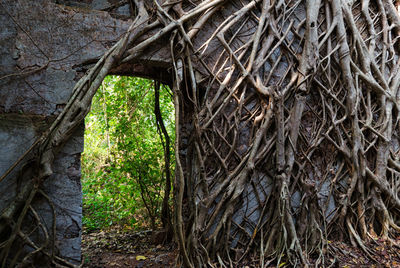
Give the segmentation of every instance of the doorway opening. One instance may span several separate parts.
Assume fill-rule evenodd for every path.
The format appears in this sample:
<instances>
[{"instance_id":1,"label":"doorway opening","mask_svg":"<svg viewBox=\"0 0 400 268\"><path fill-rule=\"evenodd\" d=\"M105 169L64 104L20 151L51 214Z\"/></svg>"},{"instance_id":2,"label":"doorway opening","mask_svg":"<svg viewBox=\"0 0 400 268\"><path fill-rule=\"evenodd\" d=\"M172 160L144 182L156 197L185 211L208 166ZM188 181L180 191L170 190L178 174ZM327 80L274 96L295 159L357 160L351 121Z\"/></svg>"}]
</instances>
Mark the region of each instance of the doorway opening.
<instances>
[{"instance_id":1,"label":"doorway opening","mask_svg":"<svg viewBox=\"0 0 400 268\"><path fill-rule=\"evenodd\" d=\"M174 107L172 93L169 87L152 80L134 77L109 75L104 80L93 99L90 113L85 117L85 146L81 161L82 165L83 221L84 234L94 232L100 233L125 232L139 232L148 233L167 228L171 218L170 200L172 195L172 186L175 158L174 148L175 136L175 128Z\"/></svg>"},{"instance_id":2,"label":"doorway opening","mask_svg":"<svg viewBox=\"0 0 400 268\"><path fill-rule=\"evenodd\" d=\"M83 222L84 227L90 230L106 228L118 225L125 228L142 229L154 229L161 226L162 203L167 189L166 180L173 178L174 162L174 147L175 133L174 108L172 94L168 86L157 84L155 81L141 78L111 75L106 77L102 85L94 97L90 113L85 117L85 148L82 157ZM169 167L166 166L166 153L169 153Z\"/></svg>"}]
</instances>

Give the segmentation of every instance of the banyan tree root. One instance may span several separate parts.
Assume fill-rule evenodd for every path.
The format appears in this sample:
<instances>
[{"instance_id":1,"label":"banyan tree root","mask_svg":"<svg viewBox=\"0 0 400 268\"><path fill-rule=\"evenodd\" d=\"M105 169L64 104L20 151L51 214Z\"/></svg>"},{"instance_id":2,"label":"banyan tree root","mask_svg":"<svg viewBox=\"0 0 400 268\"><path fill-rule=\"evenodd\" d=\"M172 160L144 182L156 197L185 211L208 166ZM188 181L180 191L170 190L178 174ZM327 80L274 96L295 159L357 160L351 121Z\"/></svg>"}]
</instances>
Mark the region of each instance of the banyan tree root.
<instances>
[{"instance_id":1,"label":"banyan tree root","mask_svg":"<svg viewBox=\"0 0 400 268\"><path fill-rule=\"evenodd\" d=\"M400 230L399 223L400 200L398 195L400 182L399 142L400 34L399 3L387 0L369 0L353 1L335 0L281 1L259 0L156 1L135 1L139 14L128 33L78 83L66 108L34 147L37 151L35 164L40 166L40 171L22 190L10 207L3 212L0 232L11 229L11 235L0 245L2 260L8 256L9 246L17 237L30 244L28 236L20 231L20 223L28 213L36 219L35 212L30 206L31 197L38 194L41 182L49 176L54 155L74 128L85 116L94 93L109 70L121 63L134 62L147 53L146 49L162 39L170 47L171 67L176 115L176 167L174 189L175 234L181 253L177 263L187 267L234 267L245 263L263 267L272 262L279 264L283 261L300 266L329 264L330 246L327 240L340 240L359 247L373 259L374 249L367 247L365 242L378 236L393 242ZM49 237L43 245L36 245L31 255L46 251ZM150 31L148 38L139 38Z\"/></svg>"}]
</instances>

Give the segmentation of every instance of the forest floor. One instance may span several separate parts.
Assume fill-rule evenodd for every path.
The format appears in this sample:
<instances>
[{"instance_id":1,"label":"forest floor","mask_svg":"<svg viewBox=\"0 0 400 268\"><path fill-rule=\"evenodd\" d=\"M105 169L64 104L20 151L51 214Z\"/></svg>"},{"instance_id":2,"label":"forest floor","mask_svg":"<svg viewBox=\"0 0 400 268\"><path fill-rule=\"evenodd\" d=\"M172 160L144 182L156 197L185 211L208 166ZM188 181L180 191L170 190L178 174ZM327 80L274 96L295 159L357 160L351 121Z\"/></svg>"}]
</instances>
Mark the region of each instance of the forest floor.
<instances>
[{"instance_id":1,"label":"forest floor","mask_svg":"<svg viewBox=\"0 0 400 268\"><path fill-rule=\"evenodd\" d=\"M149 231L129 231L117 229L112 229L106 231L84 232L82 238L83 267L98 268L123 268L127 267L131 268L154 267L173 267L178 253L177 249L173 243L162 245L157 237L157 233ZM366 245L371 251L370 257L358 248L352 247L340 242L329 242L329 251L332 253L327 262L332 263L331 267L347 268L352 267L400 267L400 238L394 243L390 243L377 239L370 242ZM240 267L258 267L250 262ZM282 264L278 267L291 267ZM270 267L276 267L275 265Z\"/></svg>"},{"instance_id":2,"label":"forest floor","mask_svg":"<svg viewBox=\"0 0 400 268\"><path fill-rule=\"evenodd\" d=\"M175 260L178 252L173 243L164 245L157 242L157 235L151 231L141 231L141 232L117 229L111 229L106 231L105 230L90 232L84 231L82 237L82 249L83 267L98 268L123 268L127 267L131 268L154 267L174 267Z\"/></svg>"}]
</instances>

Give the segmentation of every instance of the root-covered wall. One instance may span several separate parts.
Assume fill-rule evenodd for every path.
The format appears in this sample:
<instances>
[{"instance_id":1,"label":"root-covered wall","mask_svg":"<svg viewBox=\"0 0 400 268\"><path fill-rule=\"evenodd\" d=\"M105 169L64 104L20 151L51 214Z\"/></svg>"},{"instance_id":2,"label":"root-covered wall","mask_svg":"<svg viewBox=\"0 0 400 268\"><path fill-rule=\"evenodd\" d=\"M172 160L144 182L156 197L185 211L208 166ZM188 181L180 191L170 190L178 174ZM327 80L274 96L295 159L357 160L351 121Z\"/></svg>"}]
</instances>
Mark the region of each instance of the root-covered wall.
<instances>
[{"instance_id":1,"label":"root-covered wall","mask_svg":"<svg viewBox=\"0 0 400 268\"><path fill-rule=\"evenodd\" d=\"M82 210L81 199L80 166L80 154L83 149L83 128L81 127L73 135L62 151L60 151L55 160L55 165L54 174L43 185L43 190L53 202L54 207L51 207L45 197L38 195L32 205L34 209L40 217L43 224L47 225L51 231L52 223L55 214L57 220L55 225L56 233L55 243L59 254L74 263L80 263L81 225ZM48 126L44 121L46 117L40 116L12 114L9 114L0 116L0 142L1 146L0 151L2 158L0 171L3 175L7 170L20 156L24 154L32 144ZM7 178L1 182L0 210L2 211L9 206L11 202L23 185L27 183L27 180L15 181L10 178L17 172L22 172L17 169ZM27 219L23 226L23 230L28 233L34 229L37 225L36 219ZM11 248L10 255L14 256L23 242L18 239ZM31 250L27 245L21 254L25 254ZM37 237L43 234L39 231Z\"/></svg>"},{"instance_id":2,"label":"root-covered wall","mask_svg":"<svg viewBox=\"0 0 400 268\"><path fill-rule=\"evenodd\" d=\"M47 26L46 30L30 29L40 37L31 36L21 29L10 35L9 55L3 59L22 68L32 68L42 75L28 74L27 78L8 74L1 80L4 86L12 83L18 95L4 94L0 104L5 113L31 114L58 117L35 147L35 162L24 169L30 181L19 192L24 199L30 196L48 196L37 189L56 172L57 156L85 116L93 96L106 75L113 72L141 75L163 80L155 70L168 70L172 77L168 81L173 91L176 114L176 174L174 188L174 229L180 252L179 264L189 267L208 267L254 265L265 266L273 261L278 265L283 260L292 264L306 266L312 261L321 266L331 265L335 249L327 241L334 239L360 247L369 256L374 255L374 248L367 248L366 242L379 236L383 240L393 242L400 232L400 162L399 158L400 80L400 21L398 1L384 0L349 1L345 0L289 0L275 1L263 0L145 1L133 0L134 14L129 29L113 47L103 40L115 35L115 28L128 29L125 23L105 24L99 36L86 28L108 13L93 17L85 13L73 15L49 28L46 15L37 20ZM14 202L26 205L1 213L0 235L8 228L13 231L0 246L2 255L7 254L14 235L28 241L20 232L17 213L29 211L34 221L36 210L17 198ZM57 38L57 31L80 16L91 39L71 26L67 38ZM54 100L44 101L45 94L66 100L71 95L65 107ZM59 85L68 88L82 74L71 92L57 90ZM79 70L86 64L95 63L84 76ZM42 49L37 39L53 44L52 48ZM74 37L88 41L81 47L74 45ZM26 53L24 47L31 47L31 53ZM60 45L63 49L51 54ZM67 9L59 14L70 14Z\"/></svg>"},{"instance_id":3,"label":"root-covered wall","mask_svg":"<svg viewBox=\"0 0 400 268\"><path fill-rule=\"evenodd\" d=\"M120 36L126 30L129 22L112 18L108 13L72 8L56 4L50 1L0 1L0 177L4 174L38 139L49 127L68 101L75 83L84 73ZM45 181L42 187L44 195L37 194L32 204L33 209L25 219L21 229L24 234L32 233L30 237L37 246L45 245L51 255L54 243L55 254L74 264L79 264L81 259L80 245L82 208L81 203L80 162L80 154L83 150L83 123L72 134L68 141L55 158L53 175ZM0 211L3 212L10 207L18 191L32 179L31 175L34 171L19 169L29 157L23 160L9 175L0 181ZM6 253L5 247L0 250L0 267L4 267L5 258L9 260L5 267L11 267L12 258L19 252L22 257L29 251L34 250L34 246L18 234ZM3 217L0 221L0 232L10 233L9 227L4 225L7 220ZM96 1L98 6L92 6L99 9L109 6L108 1ZM26 261L35 261L37 267L44 264L45 258L37 258ZM27 173L20 180L14 180L21 172ZM56 220L54 225L56 236L53 241L53 225L54 215ZM36 212L40 219L32 218L32 211ZM45 225L48 233L44 235L44 229L39 224ZM85 8L92 8L89 0ZM19 215L14 215L13 221L17 221ZM38 152L33 151L28 152L28 156ZM5 237L1 237L0 243L5 241Z\"/></svg>"}]
</instances>

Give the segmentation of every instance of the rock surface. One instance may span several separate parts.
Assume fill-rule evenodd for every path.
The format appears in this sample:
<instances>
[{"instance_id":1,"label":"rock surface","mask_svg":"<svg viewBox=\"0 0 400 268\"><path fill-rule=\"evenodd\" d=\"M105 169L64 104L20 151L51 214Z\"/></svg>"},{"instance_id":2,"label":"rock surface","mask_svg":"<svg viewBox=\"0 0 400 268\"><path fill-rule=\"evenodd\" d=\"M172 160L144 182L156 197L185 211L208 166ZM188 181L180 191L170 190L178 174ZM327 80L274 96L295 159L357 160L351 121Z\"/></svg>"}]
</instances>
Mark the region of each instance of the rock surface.
<instances>
[{"instance_id":1,"label":"rock surface","mask_svg":"<svg viewBox=\"0 0 400 268\"><path fill-rule=\"evenodd\" d=\"M126 5L118 8L121 14L113 10L113 17L107 11L95 11L90 9L105 9L116 2L103 0L83 1L23 1L6 0L1 3L0 16L0 175L4 174L8 169L35 141L51 123L67 102L74 84L93 63L110 47L116 42L129 26L130 21L122 18L130 14ZM77 130L56 157L53 168L54 174L43 183L43 190L54 202L56 210L56 245L60 256L77 265L81 262L82 198L80 179L80 155L83 150L83 122L81 127ZM11 202L22 182L15 181L15 176L19 171L18 166L0 185L0 212ZM44 220L47 226L51 226L53 219L52 209L43 198L38 197L33 206Z\"/></svg>"}]
</instances>

